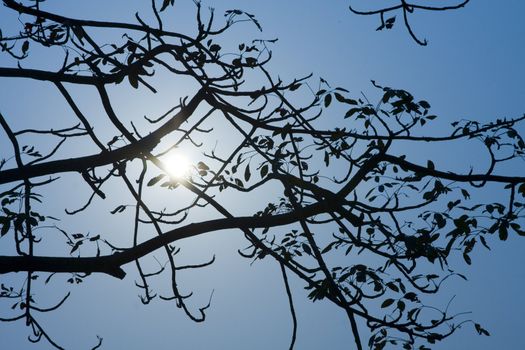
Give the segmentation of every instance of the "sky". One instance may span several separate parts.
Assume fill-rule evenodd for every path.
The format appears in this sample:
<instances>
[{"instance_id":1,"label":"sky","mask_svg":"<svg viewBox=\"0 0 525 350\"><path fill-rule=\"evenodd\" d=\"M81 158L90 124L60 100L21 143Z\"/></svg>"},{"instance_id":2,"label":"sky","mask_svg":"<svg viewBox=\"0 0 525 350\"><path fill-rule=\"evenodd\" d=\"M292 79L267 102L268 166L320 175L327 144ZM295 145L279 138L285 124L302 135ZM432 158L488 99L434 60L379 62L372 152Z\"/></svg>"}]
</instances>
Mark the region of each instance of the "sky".
<instances>
[{"instance_id":1,"label":"sky","mask_svg":"<svg viewBox=\"0 0 525 350\"><path fill-rule=\"evenodd\" d=\"M442 132L449 122L463 118L487 121L496 118L521 116L525 111L525 44L525 28L522 23L525 4L522 0L508 0L501 3L488 0L472 0L464 9L443 13L415 13L410 17L416 34L429 40L428 47L422 47L413 42L399 20L391 31L376 32L379 18L355 16L348 11L349 1L304 1L206 0L203 7L214 6L218 14L228 9L239 8L256 15L263 27L263 33L249 32L267 39L280 38L272 47L273 59L270 70L286 80L312 73L325 79L332 85L345 87L356 95L373 96L377 93L369 81L374 80L383 85L406 89L418 97L429 101L442 122L435 125L436 133ZM216 263L209 268L181 276L183 284L195 291L196 302L206 303L213 290L213 304L205 323L195 324L173 305L155 302L146 306L141 304L134 283L133 266L127 266L128 277L122 281L103 276L92 276L76 287L67 285L63 289L72 291L72 298L60 310L44 315L41 321L65 348L87 349L96 343L96 333L104 338L104 348L153 349L279 349L288 347L291 331L291 321L278 265L268 260L251 264L235 252L246 245L238 233L225 231L203 235L185 244L184 254L201 261L216 255ZM452 280L435 300L438 305L445 306L453 295L455 311L472 311L470 316L490 331L491 337L478 337L470 324L432 349L525 349L525 340L520 331L525 304L522 291L525 286L525 239L511 236L507 242L490 241L491 251L477 249L473 255L473 266L468 266L459 259L456 266L469 280ZM67 120L67 111L56 92L45 83L21 82L5 79L0 82L0 111L15 125L63 125ZM344 314L325 301L309 302L300 282L292 279L298 318L298 335L296 349L349 349L353 342ZM141 1L88 2L72 1L65 3L49 0L49 5L76 16L134 21L135 8L141 9ZM156 97L131 92L115 95L115 105L123 114L158 113L164 106L159 102L169 94ZM78 206L88 189L79 188L77 179L70 179L64 186L49 189L58 201L47 205L46 210L55 211ZM33 347L26 341L27 331L22 323L0 324L0 343L14 349L47 348L43 342ZM75 223L96 230L126 232L131 223L117 218L108 221L95 217L97 212L88 210ZM435 163L453 169L465 170L463 160L472 157L469 149L455 145L440 150ZM192 1L176 0L176 6L165 15L172 15L176 26L182 31L194 31ZM98 116L87 89L74 90L82 107ZM114 208L119 199L96 204L97 210ZM62 295L43 290L42 295L51 302ZM370 1L354 0L351 5L366 9ZM521 175L525 169L523 162L508 170ZM234 36L223 39L236 42L244 30L236 30ZM0 11L0 23L9 23L6 10ZM9 147L3 133L0 139L0 148ZM0 276L2 282L19 276ZM428 158L423 149L415 157ZM5 243L0 239L0 250L5 254ZM180 87L169 93L184 94ZM30 99L33 103L23 103L20 96ZM5 58L0 57L0 64L10 64ZM66 219L63 225L74 225ZM159 289L167 281L159 281Z\"/></svg>"}]
</instances>

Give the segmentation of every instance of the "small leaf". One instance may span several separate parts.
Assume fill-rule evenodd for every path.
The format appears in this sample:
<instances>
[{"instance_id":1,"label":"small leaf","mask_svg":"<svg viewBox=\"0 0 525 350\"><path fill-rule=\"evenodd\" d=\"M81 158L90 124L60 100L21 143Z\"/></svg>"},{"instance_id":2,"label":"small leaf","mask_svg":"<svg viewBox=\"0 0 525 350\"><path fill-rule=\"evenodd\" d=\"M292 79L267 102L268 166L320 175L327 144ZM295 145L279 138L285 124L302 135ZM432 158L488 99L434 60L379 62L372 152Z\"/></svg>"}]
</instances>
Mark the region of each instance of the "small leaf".
<instances>
[{"instance_id":1,"label":"small leaf","mask_svg":"<svg viewBox=\"0 0 525 350\"><path fill-rule=\"evenodd\" d=\"M249 165L248 163L245 169L244 176L244 178L246 182L249 181L249 180L251 176L250 167L249 169Z\"/></svg>"},{"instance_id":2,"label":"small leaf","mask_svg":"<svg viewBox=\"0 0 525 350\"><path fill-rule=\"evenodd\" d=\"M388 26L389 24L391 25L395 23L395 21L396 17L395 16L388 18L385 22Z\"/></svg>"},{"instance_id":3,"label":"small leaf","mask_svg":"<svg viewBox=\"0 0 525 350\"><path fill-rule=\"evenodd\" d=\"M261 178L263 178L267 175L269 167L268 168L268 164L266 164L261 168L260 172Z\"/></svg>"},{"instance_id":4,"label":"small leaf","mask_svg":"<svg viewBox=\"0 0 525 350\"><path fill-rule=\"evenodd\" d=\"M325 94L324 102L324 106L327 107L329 106L332 100L332 96L331 94L327 94L326 96Z\"/></svg>"},{"instance_id":5,"label":"small leaf","mask_svg":"<svg viewBox=\"0 0 525 350\"><path fill-rule=\"evenodd\" d=\"M109 213L114 214L122 212L127 208L123 205L120 205L118 206ZM73 236L75 236L74 234Z\"/></svg>"},{"instance_id":6,"label":"small leaf","mask_svg":"<svg viewBox=\"0 0 525 350\"><path fill-rule=\"evenodd\" d=\"M138 88L138 76L135 72L131 71L128 75L128 80L131 86L136 89Z\"/></svg>"},{"instance_id":7,"label":"small leaf","mask_svg":"<svg viewBox=\"0 0 525 350\"><path fill-rule=\"evenodd\" d=\"M409 292L404 295L405 300L406 299L414 302L417 302L418 300L416 293L412 292Z\"/></svg>"},{"instance_id":8,"label":"small leaf","mask_svg":"<svg viewBox=\"0 0 525 350\"><path fill-rule=\"evenodd\" d=\"M525 183L522 183L518 188L518 192L523 196L525 197Z\"/></svg>"},{"instance_id":9,"label":"small leaf","mask_svg":"<svg viewBox=\"0 0 525 350\"><path fill-rule=\"evenodd\" d=\"M100 239L100 235L95 235L97 236L94 236L90 238L89 237L89 241L96 241Z\"/></svg>"},{"instance_id":10,"label":"small leaf","mask_svg":"<svg viewBox=\"0 0 525 350\"><path fill-rule=\"evenodd\" d=\"M510 225L515 232L519 235L521 236L525 236L525 231L521 229L520 225L516 223L511 223Z\"/></svg>"},{"instance_id":11,"label":"small leaf","mask_svg":"<svg viewBox=\"0 0 525 350\"><path fill-rule=\"evenodd\" d=\"M502 225L499 226L499 230L498 231L500 240L504 241L507 240L508 236L508 231L506 226L502 224Z\"/></svg>"},{"instance_id":12,"label":"small leaf","mask_svg":"<svg viewBox=\"0 0 525 350\"><path fill-rule=\"evenodd\" d=\"M385 285L394 291L397 292L399 292L399 288L396 286L394 282L389 282Z\"/></svg>"},{"instance_id":13,"label":"small leaf","mask_svg":"<svg viewBox=\"0 0 525 350\"><path fill-rule=\"evenodd\" d=\"M210 46L209 50L213 52L218 52L221 48L221 46L217 44L214 44Z\"/></svg>"},{"instance_id":14,"label":"small leaf","mask_svg":"<svg viewBox=\"0 0 525 350\"><path fill-rule=\"evenodd\" d=\"M165 177L165 174L161 174L159 175L154 177L148 181L147 186L152 186L159 182L161 179Z\"/></svg>"},{"instance_id":15,"label":"small leaf","mask_svg":"<svg viewBox=\"0 0 525 350\"><path fill-rule=\"evenodd\" d=\"M446 219L444 219L443 215L439 213L435 213L434 216L434 218L439 229L440 229L446 226Z\"/></svg>"},{"instance_id":16,"label":"small leaf","mask_svg":"<svg viewBox=\"0 0 525 350\"><path fill-rule=\"evenodd\" d=\"M345 97L339 93L335 92L337 93L334 94L336 99L340 102L345 102Z\"/></svg>"},{"instance_id":17,"label":"small leaf","mask_svg":"<svg viewBox=\"0 0 525 350\"><path fill-rule=\"evenodd\" d=\"M487 330L483 329L481 325L477 323L475 323L475 328L479 335L491 336L490 335L490 334Z\"/></svg>"},{"instance_id":18,"label":"small leaf","mask_svg":"<svg viewBox=\"0 0 525 350\"><path fill-rule=\"evenodd\" d=\"M321 251L321 254L324 254L331 250L333 245L334 245L334 242L333 242L329 244Z\"/></svg>"},{"instance_id":19,"label":"small leaf","mask_svg":"<svg viewBox=\"0 0 525 350\"><path fill-rule=\"evenodd\" d=\"M174 4L174 0L164 0L162 6L160 10L161 12L165 10L171 3L172 7Z\"/></svg>"},{"instance_id":20,"label":"small leaf","mask_svg":"<svg viewBox=\"0 0 525 350\"><path fill-rule=\"evenodd\" d=\"M197 164L197 168L200 170L204 170L205 171L209 170L209 168L206 164L201 161L200 160Z\"/></svg>"},{"instance_id":21,"label":"small leaf","mask_svg":"<svg viewBox=\"0 0 525 350\"><path fill-rule=\"evenodd\" d=\"M426 109L429 109L430 108L430 104L426 101L425 100L421 100L420 102L419 100L419 105L422 107Z\"/></svg>"},{"instance_id":22,"label":"small leaf","mask_svg":"<svg viewBox=\"0 0 525 350\"><path fill-rule=\"evenodd\" d=\"M253 67L256 66L257 62L257 59L253 57L246 57L246 63L249 67Z\"/></svg>"},{"instance_id":23,"label":"small leaf","mask_svg":"<svg viewBox=\"0 0 525 350\"><path fill-rule=\"evenodd\" d=\"M29 48L29 41L28 40L24 41L24 42L22 46L22 50L23 54L26 54Z\"/></svg>"},{"instance_id":24,"label":"small leaf","mask_svg":"<svg viewBox=\"0 0 525 350\"><path fill-rule=\"evenodd\" d=\"M56 273L51 273L46 279L44 283L47 284L49 283L51 279L55 274Z\"/></svg>"},{"instance_id":25,"label":"small leaf","mask_svg":"<svg viewBox=\"0 0 525 350\"><path fill-rule=\"evenodd\" d=\"M483 236L479 236L480 241L483 245L483 246L489 250L491 250L486 241L484 237Z\"/></svg>"},{"instance_id":26,"label":"small leaf","mask_svg":"<svg viewBox=\"0 0 525 350\"><path fill-rule=\"evenodd\" d=\"M76 251L83 242L84 241L77 241L71 250L70 253L71 254Z\"/></svg>"},{"instance_id":27,"label":"small leaf","mask_svg":"<svg viewBox=\"0 0 525 350\"><path fill-rule=\"evenodd\" d=\"M7 222L4 222L1 230L0 231L0 236L2 236L6 235L9 230L10 226L10 221L5 221Z\"/></svg>"},{"instance_id":28,"label":"small leaf","mask_svg":"<svg viewBox=\"0 0 525 350\"><path fill-rule=\"evenodd\" d=\"M312 255L312 252L310 246L305 243L303 243L302 246L304 252L309 255Z\"/></svg>"},{"instance_id":29,"label":"small leaf","mask_svg":"<svg viewBox=\"0 0 525 350\"><path fill-rule=\"evenodd\" d=\"M468 254L465 253L464 252L463 257L465 261L468 265L471 265L472 263L470 256Z\"/></svg>"},{"instance_id":30,"label":"small leaf","mask_svg":"<svg viewBox=\"0 0 525 350\"><path fill-rule=\"evenodd\" d=\"M351 108L351 109L347 111L344 117L345 119L350 117L357 112L360 111L360 108Z\"/></svg>"},{"instance_id":31,"label":"small leaf","mask_svg":"<svg viewBox=\"0 0 525 350\"><path fill-rule=\"evenodd\" d=\"M290 91L294 91L298 89L301 85L300 83L296 83L292 85L289 88Z\"/></svg>"},{"instance_id":32,"label":"small leaf","mask_svg":"<svg viewBox=\"0 0 525 350\"><path fill-rule=\"evenodd\" d=\"M406 305L402 300L398 300L397 305L397 307L402 313L405 309Z\"/></svg>"},{"instance_id":33,"label":"small leaf","mask_svg":"<svg viewBox=\"0 0 525 350\"><path fill-rule=\"evenodd\" d=\"M394 303L394 299L389 299L391 298L387 299L381 304L381 308L385 308L393 304Z\"/></svg>"}]
</instances>

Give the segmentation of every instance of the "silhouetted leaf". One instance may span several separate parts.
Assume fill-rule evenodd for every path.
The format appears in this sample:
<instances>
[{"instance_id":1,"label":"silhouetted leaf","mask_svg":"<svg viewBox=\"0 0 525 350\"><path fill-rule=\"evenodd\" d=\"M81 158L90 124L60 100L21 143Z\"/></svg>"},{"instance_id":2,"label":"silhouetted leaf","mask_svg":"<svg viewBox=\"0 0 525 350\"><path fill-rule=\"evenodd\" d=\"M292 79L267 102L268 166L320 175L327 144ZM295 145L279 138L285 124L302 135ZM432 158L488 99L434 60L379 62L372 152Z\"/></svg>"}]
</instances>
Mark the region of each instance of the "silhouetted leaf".
<instances>
[{"instance_id":1,"label":"silhouetted leaf","mask_svg":"<svg viewBox=\"0 0 525 350\"><path fill-rule=\"evenodd\" d=\"M332 99L332 95L331 94L327 94L326 96L325 94L324 102L324 106L327 107L331 104Z\"/></svg>"},{"instance_id":2,"label":"silhouetted leaf","mask_svg":"<svg viewBox=\"0 0 525 350\"><path fill-rule=\"evenodd\" d=\"M126 206L122 205L120 205L118 206L109 213L114 214L122 212L126 209Z\"/></svg>"},{"instance_id":3,"label":"silhouetted leaf","mask_svg":"<svg viewBox=\"0 0 525 350\"><path fill-rule=\"evenodd\" d=\"M480 241L483 245L484 246L489 250L490 250L490 248L487 244L485 238L483 236L479 236Z\"/></svg>"},{"instance_id":4,"label":"silhouetted leaf","mask_svg":"<svg viewBox=\"0 0 525 350\"><path fill-rule=\"evenodd\" d=\"M246 182L249 181L250 177L251 177L250 166L248 163L245 169L244 176L244 178Z\"/></svg>"},{"instance_id":5,"label":"silhouetted leaf","mask_svg":"<svg viewBox=\"0 0 525 350\"><path fill-rule=\"evenodd\" d=\"M2 222L2 227L0 231L0 236L4 236L9 231L11 222L9 221L11 220L6 220Z\"/></svg>"},{"instance_id":6,"label":"silhouetted leaf","mask_svg":"<svg viewBox=\"0 0 525 350\"><path fill-rule=\"evenodd\" d=\"M161 12L165 10L169 5L172 5L173 7L175 0L163 0L163 2L162 6L160 10Z\"/></svg>"},{"instance_id":7,"label":"silhouetted leaf","mask_svg":"<svg viewBox=\"0 0 525 350\"><path fill-rule=\"evenodd\" d=\"M510 225L513 230L519 235L521 236L525 236L525 231L523 230L521 230L521 226L519 224L515 223L511 223Z\"/></svg>"},{"instance_id":8,"label":"silhouetted leaf","mask_svg":"<svg viewBox=\"0 0 525 350\"><path fill-rule=\"evenodd\" d=\"M209 168L204 162L200 161L197 164L197 168L200 170L208 171L209 169Z\"/></svg>"},{"instance_id":9,"label":"silhouetted leaf","mask_svg":"<svg viewBox=\"0 0 525 350\"><path fill-rule=\"evenodd\" d=\"M246 61L247 66L252 67L254 67L257 63L257 59L252 57L248 57L245 59Z\"/></svg>"},{"instance_id":10,"label":"silhouetted leaf","mask_svg":"<svg viewBox=\"0 0 525 350\"><path fill-rule=\"evenodd\" d=\"M267 175L269 167L268 164L266 164L261 167L260 172L261 178L263 178Z\"/></svg>"},{"instance_id":11,"label":"silhouetted leaf","mask_svg":"<svg viewBox=\"0 0 525 350\"><path fill-rule=\"evenodd\" d=\"M394 299L389 299L391 298L384 300L382 304L381 303L381 308L385 308L393 304L394 303Z\"/></svg>"},{"instance_id":12,"label":"silhouetted leaf","mask_svg":"<svg viewBox=\"0 0 525 350\"><path fill-rule=\"evenodd\" d=\"M128 75L128 80L131 86L136 89L138 88L138 76L134 71L130 71Z\"/></svg>"},{"instance_id":13,"label":"silhouetted leaf","mask_svg":"<svg viewBox=\"0 0 525 350\"><path fill-rule=\"evenodd\" d=\"M481 335L490 336L490 334L487 330L483 329L481 325L477 323L474 324L476 330L480 336Z\"/></svg>"},{"instance_id":14,"label":"silhouetted leaf","mask_svg":"<svg viewBox=\"0 0 525 350\"><path fill-rule=\"evenodd\" d=\"M397 304L397 308L402 312L404 311L406 306L405 302L401 301L403 300L398 300Z\"/></svg>"},{"instance_id":15,"label":"silhouetted leaf","mask_svg":"<svg viewBox=\"0 0 525 350\"><path fill-rule=\"evenodd\" d=\"M525 197L525 183L522 183L518 188L518 193L519 193L523 196Z\"/></svg>"},{"instance_id":16,"label":"silhouetted leaf","mask_svg":"<svg viewBox=\"0 0 525 350\"><path fill-rule=\"evenodd\" d=\"M311 249L309 245L305 243L303 243L302 246L304 252L309 255L312 255L312 253Z\"/></svg>"},{"instance_id":17,"label":"silhouetted leaf","mask_svg":"<svg viewBox=\"0 0 525 350\"><path fill-rule=\"evenodd\" d=\"M440 229L446 226L446 221L443 216L439 213L435 213L434 216L434 218L438 227Z\"/></svg>"},{"instance_id":18,"label":"silhouetted leaf","mask_svg":"<svg viewBox=\"0 0 525 350\"><path fill-rule=\"evenodd\" d=\"M209 50L213 52L218 52L221 48L221 46L217 44L214 44L210 46Z\"/></svg>"},{"instance_id":19,"label":"silhouetted leaf","mask_svg":"<svg viewBox=\"0 0 525 350\"><path fill-rule=\"evenodd\" d=\"M289 89L290 91L294 91L298 89L301 85L300 83L296 83L292 85L291 85Z\"/></svg>"},{"instance_id":20,"label":"silhouetted leaf","mask_svg":"<svg viewBox=\"0 0 525 350\"><path fill-rule=\"evenodd\" d=\"M159 182L160 180L166 176L165 174L161 174L154 177L148 181L147 186L152 186Z\"/></svg>"},{"instance_id":21,"label":"silhouetted leaf","mask_svg":"<svg viewBox=\"0 0 525 350\"><path fill-rule=\"evenodd\" d=\"M508 231L506 226L502 224L502 225L499 226L499 231L498 229L499 235L500 240L504 241L507 240L508 236Z\"/></svg>"},{"instance_id":22,"label":"silhouetted leaf","mask_svg":"<svg viewBox=\"0 0 525 350\"><path fill-rule=\"evenodd\" d=\"M397 286L394 282L389 282L385 284L387 285L386 286L392 290L396 292L399 292L399 288Z\"/></svg>"},{"instance_id":23,"label":"silhouetted leaf","mask_svg":"<svg viewBox=\"0 0 525 350\"><path fill-rule=\"evenodd\" d=\"M405 300L406 299L414 302L417 302L418 300L416 293L412 292L409 292L404 295Z\"/></svg>"},{"instance_id":24,"label":"silhouetted leaf","mask_svg":"<svg viewBox=\"0 0 525 350\"><path fill-rule=\"evenodd\" d=\"M73 246L70 252L70 254L71 254L77 250L80 246L81 244L82 246L83 241L77 241Z\"/></svg>"},{"instance_id":25,"label":"silhouetted leaf","mask_svg":"<svg viewBox=\"0 0 525 350\"><path fill-rule=\"evenodd\" d=\"M422 107L426 109L429 109L430 108L430 104L426 101L425 100L421 100L420 102L419 100L419 105Z\"/></svg>"},{"instance_id":26,"label":"silhouetted leaf","mask_svg":"<svg viewBox=\"0 0 525 350\"><path fill-rule=\"evenodd\" d=\"M25 54L26 54L29 48L29 41L27 40L25 40L22 45L22 53Z\"/></svg>"},{"instance_id":27,"label":"silhouetted leaf","mask_svg":"<svg viewBox=\"0 0 525 350\"><path fill-rule=\"evenodd\" d=\"M389 18L384 22L387 24L391 24L395 23L395 21L396 17L394 16Z\"/></svg>"},{"instance_id":28,"label":"silhouetted leaf","mask_svg":"<svg viewBox=\"0 0 525 350\"><path fill-rule=\"evenodd\" d=\"M351 108L351 109L347 111L344 117L345 119L351 117L351 116L361 110L359 109L361 108Z\"/></svg>"}]
</instances>

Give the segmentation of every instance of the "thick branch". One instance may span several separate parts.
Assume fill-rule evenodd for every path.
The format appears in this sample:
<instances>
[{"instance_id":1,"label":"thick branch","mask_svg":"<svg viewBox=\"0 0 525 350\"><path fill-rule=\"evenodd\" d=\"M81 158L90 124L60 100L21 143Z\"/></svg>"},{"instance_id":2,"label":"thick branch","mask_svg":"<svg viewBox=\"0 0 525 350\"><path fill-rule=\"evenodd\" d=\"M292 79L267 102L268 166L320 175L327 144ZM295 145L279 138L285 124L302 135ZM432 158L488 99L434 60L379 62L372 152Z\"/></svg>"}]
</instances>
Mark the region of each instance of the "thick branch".
<instances>
[{"instance_id":1,"label":"thick branch","mask_svg":"<svg viewBox=\"0 0 525 350\"><path fill-rule=\"evenodd\" d=\"M4 67L0 67L0 77L26 78L43 81L58 82L65 82L84 85L94 85L101 82L101 78L93 76L86 76L69 74L33 69L10 68ZM114 74L112 75L106 75L104 79L104 83L112 83L117 81L121 76Z\"/></svg>"},{"instance_id":2,"label":"thick branch","mask_svg":"<svg viewBox=\"0 0 525 350\"><path fill-rule=\"evenodd\" d=\"M219 219L190 224L167 232L162 235L153 238L125 251L106 256L94 257L46 257L24 256L0 256L0 273L6 273L24 271L65 272L105 273L118 278L124 278L125 274L121 266L147 255L156 250L176 241L210 232L236 228L241 229L252 229L287 225L296 222L301 216L298 212L294 212L267 217L240 217ZM304 218L325 212L325 203L317 203L301 209Z\"/></svg>"},{"instance_id":3,"label":"thick branch","mask_svg":"<svg viewBox=\"0 0 525 350\"><path fill-rule=\"evenodd\" d=\"M151 150L160 142L161 138L170 132L180 127L180 125L190 117L202 100L205 94L204 90L200 90L184 108L166 123L150 134L138 141L117 149L93 155L82 157L58 160L14 169L8 169L0 172L0 184L8 183L24 179L25 177L30 178L41 176L75 171L80 172L85 171L91 168L107 165L122 160L135 158L142 154Z\"/></svg>"}]
</instances>

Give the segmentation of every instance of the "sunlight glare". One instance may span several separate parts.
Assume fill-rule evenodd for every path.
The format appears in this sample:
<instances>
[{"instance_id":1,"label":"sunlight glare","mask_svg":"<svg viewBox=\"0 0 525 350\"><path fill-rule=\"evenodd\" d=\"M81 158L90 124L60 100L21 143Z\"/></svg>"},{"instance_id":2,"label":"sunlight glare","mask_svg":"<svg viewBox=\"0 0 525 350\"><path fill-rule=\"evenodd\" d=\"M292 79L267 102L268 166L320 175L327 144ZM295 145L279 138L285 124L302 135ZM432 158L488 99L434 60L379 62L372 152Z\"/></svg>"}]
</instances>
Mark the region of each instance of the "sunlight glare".
<instances>
[{"instance_id":1,"label":"sunlight glare","mask_svg":"<svg viewBox=\"0 0 525 350\"><path fill-rule=\"evenodd\" d=\"M168 173L171 177L179 178L183 178L189 174L191 168L191 164L187 158L182 154L173 152L168 154L162 158L162 162L165 166Z\"/></svg>"}]
</instances>

